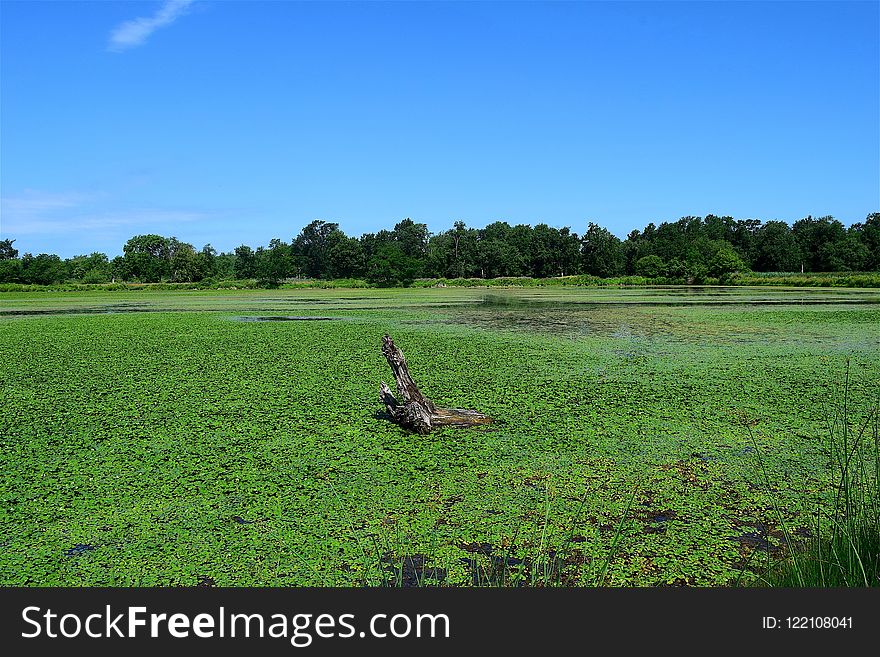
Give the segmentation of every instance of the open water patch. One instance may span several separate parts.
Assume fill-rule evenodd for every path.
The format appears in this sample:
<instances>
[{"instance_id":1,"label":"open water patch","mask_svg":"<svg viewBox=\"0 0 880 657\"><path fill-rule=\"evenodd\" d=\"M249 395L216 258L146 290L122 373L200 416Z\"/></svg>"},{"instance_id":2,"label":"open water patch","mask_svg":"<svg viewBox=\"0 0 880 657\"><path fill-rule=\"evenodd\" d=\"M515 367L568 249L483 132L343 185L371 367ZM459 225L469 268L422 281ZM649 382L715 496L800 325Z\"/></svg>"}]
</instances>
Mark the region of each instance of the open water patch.
<instances>
[{"instance_id":1,"label":"open water patch","mask_svg":"<svg viewBox=\"0 0 880 657\"><path fill-rule=\"evenodd\" d=\"M332 321L342 319L337 317L313 316L236 316L231 318L234 321L244 322L248 323L255 322L273 322L296 321Z\"/></svg>"},{"instance_id":2,"label":"open water patch","mask_svg":"<svg viewBox=\"0 0 880 657\"><path fill-rule=\"evenodd\" d=\"M487 308L529 308L573 310L597 310L601 308L616 308L639 307L651 308L712 307L735 307L774 306L772 307L872 305L880 305L880 297L856 298L805 298L801 297L783 298L770 298L766 297L752 298L735 297L725 298L711 298L699 297L689 300L677 296L666 299L655 297L636 297L626 300L612 299L554 299L503 297L488 296L472 303Z\"/></svg>"},{"instance_id":3,"label":"open water patch","mask_svg":"<svg viewBox=\"0 0 880 657\"><path fill-rule=\"evenodd\" d=\"M84 553L89 552L95 550L97 546L90 544L77 544L70 548L65 550L64 554L69 557L78 556Z\"/></svg>"},{"instance_id":4,"label":"open water patch","mask_svg":"<svg viewBox=\"0 0 880 657\"><path fill-rule=\"evenodd\" d=\"M40 309L4 310L0 310L0 317L39 316L50 316L96 314L114 314L129 313L152 312L171 312L167 309L157 308L139 304L112 304L103 306L91 307Z\"/></svg>"}]
</instances>

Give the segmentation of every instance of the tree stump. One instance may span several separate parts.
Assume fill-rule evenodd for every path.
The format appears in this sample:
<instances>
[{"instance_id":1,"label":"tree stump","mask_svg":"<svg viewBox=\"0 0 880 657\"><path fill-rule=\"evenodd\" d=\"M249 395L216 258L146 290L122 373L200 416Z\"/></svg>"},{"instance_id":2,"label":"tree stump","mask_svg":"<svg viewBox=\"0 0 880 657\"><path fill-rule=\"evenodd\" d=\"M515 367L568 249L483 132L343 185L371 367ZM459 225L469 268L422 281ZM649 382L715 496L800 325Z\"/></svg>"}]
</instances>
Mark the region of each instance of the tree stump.
<instances>
[{"instance_id":1,"label":"tree stump","mask_svg":"<svg viewBox=\"0 0 880 657\"><path fill-rule=\"evenodd\" d=\"M467 427L492 423L492 418L474 410L462 409L439 408L429 399L422 394L409 372L403 353L393 342L389 335L384 335L382 351L394 375L398 393L401 398L400 402L395 398L387 384L383 381L380 386L380 399L385 406L391 419L405 429L421 434L428 434L434 427L449 426Z\"/></svg>"}]
</instances>

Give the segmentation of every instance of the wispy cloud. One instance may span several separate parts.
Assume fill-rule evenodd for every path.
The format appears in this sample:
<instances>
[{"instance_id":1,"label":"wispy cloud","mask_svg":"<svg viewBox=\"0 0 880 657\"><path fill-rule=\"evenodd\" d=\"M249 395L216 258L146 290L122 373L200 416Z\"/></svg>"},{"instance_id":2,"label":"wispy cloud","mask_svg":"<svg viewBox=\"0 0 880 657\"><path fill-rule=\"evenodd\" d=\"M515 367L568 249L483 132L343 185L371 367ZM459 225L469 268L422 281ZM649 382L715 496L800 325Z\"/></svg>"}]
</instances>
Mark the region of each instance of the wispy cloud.
<instances>
[{"instance_id":1,"label":"wispy cloud","mask_svg":"<svg viewBox=\"0 0 880 657\"><path fill-rule=\"evenodd\" d=\"M61 209L76 207L89 198L79 193L68 193L56 194L43 193L32 190L25 190L22 195L15 197L4 197L0 202L3 215L25 217Z\"/></svg>"},{"instance_id":2,"label":"wispy cloud","mask_svg":"<svg viewBox=\"0 0 880 657\"><path fill-rule=\"evenodd\" d=\"M193 0L166 0L164 3L152 17L140 17L122 23L111 31L108 49L114 52L121 52L125 50L143 45L155 30L171 24L187 11Z\"/></svg>"},{"instance_id":3,"label":"wispy cloud","mask_svg":"<svg viewBox=\"0 0 880 657\"><path fill-rule=\"evenodd\" d=\"M19 196L0 198L0 233L7 235L58 235L89 231L105 231L127 227L142 231L173 227L181 223L195 222L212 218L209 213L187 210L160 208L137 208L109 209L100 207L103 195L88 195L75 193L51 194L29 191Z\"/></svg>"},{"instance_id":4,"label":"wispy cloud","mask_svg":"<svg viewBox=\"0 0 880 657\"><path fill-rule=\"evenodd\" d=\"M157 209L136 209L103 214L86 214L67 217L57 217L53 218L43 217L31 218L23 222L12 221L9 225L4 221L4 233L11 235L26 235L30 234L57 235L75 233L82 231L92 231L131 227L141 232L166 228L173 228L181 223L201 221L210 217L206 214L197 212Z\"/></svg>"}]
</instances>

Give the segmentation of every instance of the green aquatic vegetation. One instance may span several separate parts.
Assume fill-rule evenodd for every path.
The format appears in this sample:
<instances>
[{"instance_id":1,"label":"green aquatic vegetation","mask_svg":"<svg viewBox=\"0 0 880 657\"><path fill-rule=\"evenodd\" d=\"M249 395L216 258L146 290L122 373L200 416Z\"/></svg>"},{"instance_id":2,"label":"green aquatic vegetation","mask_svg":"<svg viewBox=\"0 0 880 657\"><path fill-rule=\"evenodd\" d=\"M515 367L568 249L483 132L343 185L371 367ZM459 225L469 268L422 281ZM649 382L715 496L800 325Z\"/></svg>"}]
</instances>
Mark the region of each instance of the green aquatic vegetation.
<instances>
[{"instance_id":1,"label":"green aquatic vegetation","mask_svg":"<svg viewBox=\"0 0 880 657\"><path fill-rule=\"evenodd\" d=\"M451 288L398 290L248 290L140 292L6 293L0 297L0 579L4 585L377 585L719 585L760 580L768 560L781 560L794 545L832 529L828 516L816 526L816 504L833 509L835 482L829 471L823 404L834 398L845 361L851 361L850 404L868 404L880 377L880 307L872 293L847 290L654 290L566 289L509 291ZM382 418L377 385L390 374L378 347L385 332L400 345L422 390L440 405L479 409L497 421L479 430L444 429L425 436L408 435ZM242 317L312 317L309 321L235 321Z\"/></svg>"}]
</instances>

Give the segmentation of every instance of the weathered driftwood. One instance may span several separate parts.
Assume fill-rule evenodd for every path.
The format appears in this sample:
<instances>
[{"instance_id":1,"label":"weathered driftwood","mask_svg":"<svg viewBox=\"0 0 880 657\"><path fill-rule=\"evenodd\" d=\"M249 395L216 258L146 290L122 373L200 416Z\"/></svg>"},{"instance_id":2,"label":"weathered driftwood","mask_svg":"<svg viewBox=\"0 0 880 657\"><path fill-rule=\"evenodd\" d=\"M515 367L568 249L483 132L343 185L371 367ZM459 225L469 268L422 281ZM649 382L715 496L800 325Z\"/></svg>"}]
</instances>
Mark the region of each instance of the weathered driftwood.
<instances>
[{"instance_id":1,"label":"weathered driftwood","mask_svg":"<svg viewBox=\"0 0 880 657\"><path fill-rule=\"evenodd\" d=\"M395 376L396 385L401 401L397 400L384 380L380 386L380 398L392 420L404 428L422 434L426 434L436 427L445 426L457 426L466 427L491 423L491 418L474 410L439 408L429 399L422 394L409 372L403 353L393 342L389 335L384 335L382 351Z\"/></svg>"}]
</instances>

